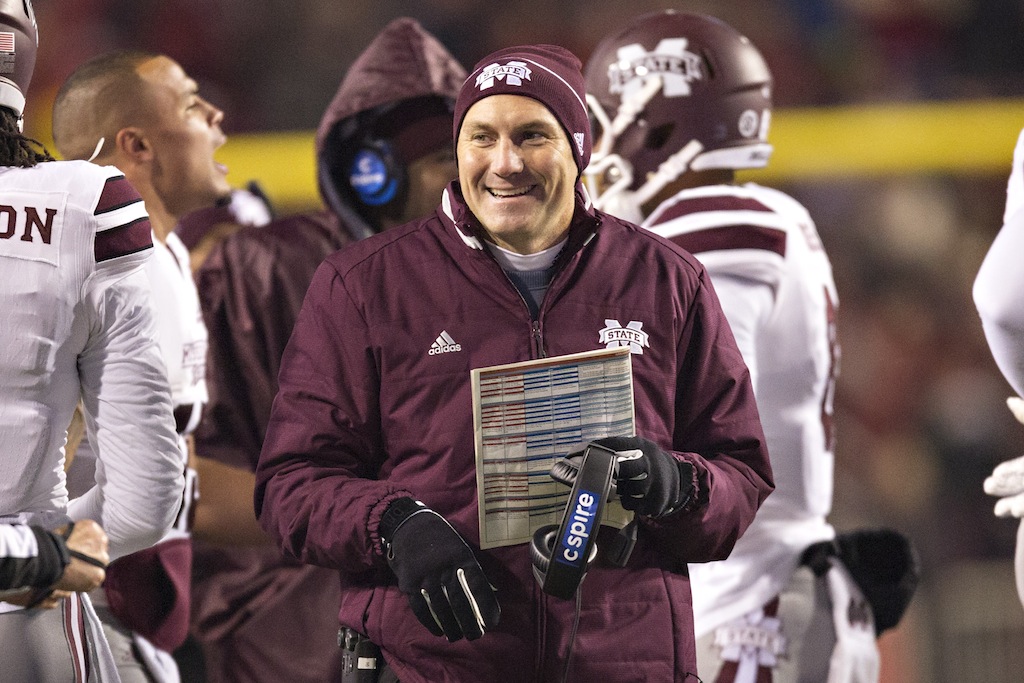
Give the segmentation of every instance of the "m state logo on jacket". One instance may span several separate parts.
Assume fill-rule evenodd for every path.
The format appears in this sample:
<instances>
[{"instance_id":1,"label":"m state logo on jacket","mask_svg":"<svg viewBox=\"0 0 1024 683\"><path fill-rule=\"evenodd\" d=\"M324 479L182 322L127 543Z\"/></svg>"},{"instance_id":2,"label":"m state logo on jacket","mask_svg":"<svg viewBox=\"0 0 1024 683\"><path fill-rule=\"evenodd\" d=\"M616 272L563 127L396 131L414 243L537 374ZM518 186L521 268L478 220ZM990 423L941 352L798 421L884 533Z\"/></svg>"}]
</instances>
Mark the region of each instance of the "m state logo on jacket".
<instances>
[{"instance_id":1,"label":"m state logo on jacket","mask_svg":"<svg viewBox=\"0 0 1024 683\"><path fill-rule=\"evenodd\" d=\"M632 354L643 354L643 347L650 347L648 334L642 330L643 323L639 321L630 321L624 328L618 320L606 319L604 328L599 331L599 342L609 348L628 346Z\"/></svg>"}]
</instances>

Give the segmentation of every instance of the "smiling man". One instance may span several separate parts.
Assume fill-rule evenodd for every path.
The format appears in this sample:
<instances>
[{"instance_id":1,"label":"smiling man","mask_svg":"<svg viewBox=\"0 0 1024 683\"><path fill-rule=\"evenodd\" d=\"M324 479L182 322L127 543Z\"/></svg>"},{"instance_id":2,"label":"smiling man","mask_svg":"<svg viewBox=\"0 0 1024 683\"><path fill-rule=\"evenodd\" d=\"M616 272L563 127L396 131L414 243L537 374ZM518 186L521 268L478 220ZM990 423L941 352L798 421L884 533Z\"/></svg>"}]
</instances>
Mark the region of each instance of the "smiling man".
<instances>
[{"instance_id":1,"label":"smiling man","mask_svg":"<svg viewBox=\"0 0 1024 683\"><path fill-rule=\"evenodd\" d=\"M224 113L199 95L197 83L172 58L141 52L115 52L96 57L75 70L60 89L54 103L53 130L55 144L64 158L90 160L97 164L116 166L139 192L150 215L155 252L146 269L154 304L157 338L170 382L177 429L181 471L187 473L185 497L174 526L155 547L127 556L110 565L104 587L92 593L123 681L173 680L178 671L170 653L184 642L189 624L192 556L191 521L197 481L187 441L208 399L206 380L207 330L203 322L187 249L173 231L182 214L213 205L232 191L226 179L226 168L216 162L213 154L227 140L221 128ZM89 443L81 446L68 472L70 490L92 484L94 463Z\"/></svg>"},{"instance_id":2,"label":"smiling man","mask_svg":"<svg viewBox=\"0 0 1024 683\"><path fill-rule=\"evenodd\" d=\"M388 668L380 680L402 681L697 680L687 563L724 558L774 486L749 376L705 271L691 255L638 227L594 210L579 180L592 144L579 59L561 47L544 45L503 49L481 60L461 88L453 119L460 178L448 185L436 214L350 245L326 260L316 272L282 361L278 393L257 471L256 508L262 525L289 557L339 570L342 581L341 623L379 645ZM616 485L623 506L639 516L636 544L627 567L596 561L575 600L553 599L536 581L528 542L481 550L470 370L620 345L604 333L618 324L645 333L642 343L631 344L637 433L598 440L610 450L631 452L619 465ZM597 542L605 545L615 531L603 528Z\"/></svg>"},{"instance_id":3,"label":"smiling man","mask_svg":"<svg viewBox=\"0 0 1024 683\"><path fill-rule=\"evenodd\" d=\"M568 229L575 207L573 190L578 172L565 132L551 111L539 101L518 95L497 95L480 101L466 115L459 141L460 176L462 190L467 203L487 230L489 238L500 248L521 254L538 253L556 244Z\"/></svg>"}]
</instances>

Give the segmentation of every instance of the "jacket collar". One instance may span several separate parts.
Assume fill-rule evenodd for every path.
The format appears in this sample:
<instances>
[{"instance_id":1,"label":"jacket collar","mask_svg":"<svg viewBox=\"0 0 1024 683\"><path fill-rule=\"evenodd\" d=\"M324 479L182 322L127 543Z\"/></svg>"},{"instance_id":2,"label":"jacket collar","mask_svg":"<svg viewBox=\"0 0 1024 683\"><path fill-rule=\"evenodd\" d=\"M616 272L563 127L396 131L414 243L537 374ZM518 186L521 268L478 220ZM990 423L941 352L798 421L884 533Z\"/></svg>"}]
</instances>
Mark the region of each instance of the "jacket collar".
<instances>
[{"instance_id":1,"label":"jacket collar","mask_svg":"<svg viewBox=\"0 0 1024 683\"><path fill-rule=\"evenodd\" d=\"M483 251L486 233L479 221L465 203L458 180L453 180L443 192L441 204L437 211L446 229L452 230L466 246L472 249ZM568 242L557 260L562 260L564 255L573 254L585 245L596 233L601 221L596 212L588 192L582 182L577 182L575 193L575 212L570 226Z\"/></svg>"}]
</instances>

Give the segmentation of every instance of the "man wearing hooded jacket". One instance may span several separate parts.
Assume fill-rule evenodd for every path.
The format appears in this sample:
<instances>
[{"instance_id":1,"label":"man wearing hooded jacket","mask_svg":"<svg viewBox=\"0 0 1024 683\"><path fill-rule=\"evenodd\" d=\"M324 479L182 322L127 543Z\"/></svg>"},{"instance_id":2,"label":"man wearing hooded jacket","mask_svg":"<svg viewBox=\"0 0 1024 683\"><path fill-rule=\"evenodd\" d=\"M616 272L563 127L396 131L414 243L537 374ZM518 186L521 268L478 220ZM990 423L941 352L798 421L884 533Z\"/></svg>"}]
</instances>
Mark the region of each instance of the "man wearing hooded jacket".
<instances>
[{"instance_id":1,"label":"man wearing hooded jacket","mask_svg":"<svg viewBox=\"0 0 1024 683\"><path fill-rule=\"evenodd\" d=\"M222 477L236 482L237 498L204 507L237 520L238 533L220 543L196 543L193 584L193 633L202 646L209 681L338 681L337 611L338 583L336 573L283 558L257 528L252 509L253 474L277 389L279 362L313 273L324 258L347 244L430 211L456 172L451 144L452 105L466 71L439 42L413 19L401 18L391 21L352 64L322 119L316 135L318 182L326 207L320 212L281 218L261 227L245 228L229 236L212 249L195 274L204 316L211 335L208 362L209 402L195 438L201 478Z\"/></svg>"},{"instance_id":2,"label":"man wearing hooded jacket","mask_svg":"<svg viewBox=\"0 0 1024 683\"><path fill-rule=\"evenodd\" d=\"M579 178L593 146L579 60L561 47L544 45L507 48L482 59L458 92L454 128L459 171L434 214L352 245L325 260L312 281L281 364L280 385L257 470L256 507L261 524L290 558L339 570L343 584L340 622L369 636L402 683L437 681L697 681L690 591L686 563L725 558L774 485L750 379L704 267L684 250L636 226L593 209ZM599 556L570 601L545 594L534 576L534 561L528 542L481 550L470 370L606 347L609 328L643 331L631 348L636 434L598 440L621 456L614 485L624 508L635 512L640 524L631 558L622 568Z\"/></svg>"}]
</instances>

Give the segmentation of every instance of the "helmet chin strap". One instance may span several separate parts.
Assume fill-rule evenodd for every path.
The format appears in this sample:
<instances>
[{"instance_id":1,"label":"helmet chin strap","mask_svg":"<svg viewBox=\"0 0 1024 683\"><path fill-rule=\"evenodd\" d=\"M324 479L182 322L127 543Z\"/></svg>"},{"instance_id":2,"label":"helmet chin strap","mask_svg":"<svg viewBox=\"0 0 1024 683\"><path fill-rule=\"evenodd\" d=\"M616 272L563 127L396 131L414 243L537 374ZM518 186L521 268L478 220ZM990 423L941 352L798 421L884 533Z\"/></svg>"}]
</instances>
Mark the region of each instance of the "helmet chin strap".
<instances>
[{"instance_id":1,"label":"helmet chin strap","mask_svg":"<svg viewBox=\"0 0 1024 683\"><path fill-rule=\"evenodd\" d=\"M667 185L675 180L689 169L690 164L704 149L703 145L697 140L690 140L684 147L661 163L655 173L648 176L647 181L635 191L637 204L641 206L650 200Z\"/></svg>"},{"instance_id":2,"label":"helmet chin strap","mask_svg":"<svg viewBox=\"0 0 1024 683\"><path fill-rule=\"evenodd\" d=\"M628 221L639 224L645 219L641 208L665 187L688 170L692 161L704 150L703 145L698 140L692 140L680 150L661 163L656 172L649 175L644 184L634 191L628 189L633 180L632 164L618 155L609 155L590 165L587 170L587 183L595 183L610 168L616 168L620 174L619 178L603 192L598 195L595 191L594 207Z\"/></svg>"}]
</instances>

